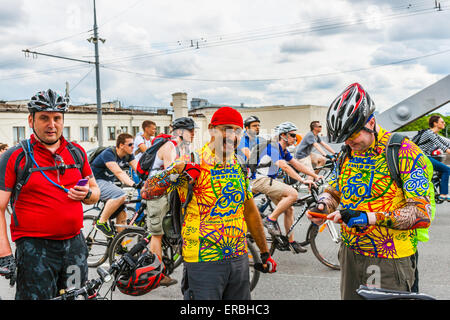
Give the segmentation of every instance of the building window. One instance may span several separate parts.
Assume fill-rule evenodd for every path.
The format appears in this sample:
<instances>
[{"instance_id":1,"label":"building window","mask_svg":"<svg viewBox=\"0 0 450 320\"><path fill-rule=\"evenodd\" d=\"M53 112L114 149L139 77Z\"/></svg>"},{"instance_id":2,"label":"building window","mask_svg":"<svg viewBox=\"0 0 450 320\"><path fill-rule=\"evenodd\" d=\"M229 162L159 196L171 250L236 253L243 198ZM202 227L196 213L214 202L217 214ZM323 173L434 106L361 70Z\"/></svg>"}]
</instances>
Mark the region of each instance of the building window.
<instances>
[{"instance_id":1,"label":"building window","mask_svg":"<svg viewBox=\"0 0 450 320\"><path fill-rule=\"evenodd\" d=\"M140 127L138 126L133 126L132 129L132 134L135 138L136 137L140 130Z\"/></svg>"},{"instance_id":2,"label":"building window","mask_svg":"<svg viewBox=\"0 0 450 320\"><path fill-rule=\"evenodd\" d=\"M164 132L165 134L169 134L170 132L170 126L165 126L164 128Z\"/></svg>"},{"instance_id":3,"label":"building window","mask_svg":"<svg viewBox=\"0 0 450 320\"><path fill-rule=\"evenodd\" d=\"M70 141L70 127L64 127L63 130L63 135L66 140Z\"/></svg>"},{"instance_id":4,"label":"building window","mask_svg":"<svg viewBox=\"0 0 450 320\"><path fill-rule=\"evenodd\" d=\"M80 127L80 141L88 141L89 139L89 127Z\"/></svg>"},{"instance_id":5,"label":"building window","mask_svg":"<svg viewBox=\"0 0 450 320\"><path fill-rule=\"evenodd\" d=\"M108 140L115 140L116 138L116 131L115 127L108 127Z\"/></svg>"},{"instance_id":6,"label":"building window","mask_svg":"<svg viewBox=\"0 0 450 320\"><path fill-rule=\"evenodd\" d=\"M25 127L21 126L22 127L13 127L13 142L14 144L18 144L20 141L25 139Z\"/></svg>"},{"instance_id":7,"label":"building window","mask_svg":"<svg viewBox=\"0 0 450 320\"><path fill-rule=\"evenodd\" d=\"M121 133L128 133L128 126L121 126L120 129Z\"/></svg>"}]
</instances>

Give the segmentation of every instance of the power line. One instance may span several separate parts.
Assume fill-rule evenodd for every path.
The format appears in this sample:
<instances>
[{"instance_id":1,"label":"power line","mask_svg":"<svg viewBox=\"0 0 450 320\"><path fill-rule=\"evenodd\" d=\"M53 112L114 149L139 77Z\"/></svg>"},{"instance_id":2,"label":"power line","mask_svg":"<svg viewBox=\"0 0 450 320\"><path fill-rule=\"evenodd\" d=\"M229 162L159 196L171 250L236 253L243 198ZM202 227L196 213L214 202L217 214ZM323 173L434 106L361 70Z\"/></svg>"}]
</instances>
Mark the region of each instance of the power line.
<instances>
[{"instance_id":1,"label":"power line","mask_svg":"<svg viewBox=\"0 0 450 320\"><path fill-rule=\"evenodd\" d=\"M107 60L105 60L104 64L110 64L118 62L122 62L139 59L165 55L195 50L198 48L207 48L244 43L253 41L270 39L275 38L302 34L316 32L327 31L361 24L372 21L371 17L366 19L361 19L354 21L350 21L338 22L330 24L319 25L314 27L295 28L290 30L265 33L254 35L246 35L235 38L225 39L221 38L218 40L205 42L200 46L196 42L197 46L193 45L192 46L148 53ZM379 19L379 21L383 21L429 13L436 12L436 8L428 8L426 9L411 10L405 13L401 13L391 14Z\"/></svg>"},{"instance_id":2,"label":"power line","mask_svg":"<svg viewBox=\"0 0 450 320\"><path fill-rule=\"evenodd\" d=\"M395 61L377 65L368 67L363 67L355 69L340 71L307 75L299 75L290 77L278 78L254 79L196 79L164 76L120 69L103 65L101 65L102 68L110 70L124 73L133 74L138 76L149 77L158 79L179 80L186 81L231 83L236 82L268 82L303 79L322 77L365 71L388 66L400 64L413 61L438 55L443 54L450 52L450 49L444 50L410 58L403 59Z\"/></svg>"}]
</instances>

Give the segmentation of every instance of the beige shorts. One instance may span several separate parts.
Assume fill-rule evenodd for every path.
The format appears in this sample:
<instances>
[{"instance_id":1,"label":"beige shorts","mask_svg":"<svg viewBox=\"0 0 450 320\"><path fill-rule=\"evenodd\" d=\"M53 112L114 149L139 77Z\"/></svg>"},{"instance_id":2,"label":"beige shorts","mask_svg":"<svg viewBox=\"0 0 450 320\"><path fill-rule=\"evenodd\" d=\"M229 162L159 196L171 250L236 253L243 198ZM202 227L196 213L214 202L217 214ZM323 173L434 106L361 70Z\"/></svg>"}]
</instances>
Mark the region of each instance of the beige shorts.
<instances>
[{"instance_id":1,"label":"beige shorts","mask_svg":"<svg viewBox=\"0 0 450 320\"><path fill-rule=\"evenodd\" d=\"M262 193L266 195L276 204L289 192L292 190L296 191L292 187L286 184L268 177L261 177L253 180L251 184L252 192L254 194L258 193Z\"/></svg>"},{"instance_id":2,"label":"beige shorts","mask_svg":"<svg viewBox=\"0 0 450 320\"><path fill-rule=\"evenodd\" d=\"M312 160L310 155L306 157L301 159L297 159L301 164L307 167L312 170L314 170L312 163Z\"/></svg>"},{"instance_id":3,"label":"beige shorts","mask_svg":"<svg viewBox=\"0 0 450 320\"><path fill-rule=\"evenodd\" d=\"M163 235L164 233L163 229L162 224L163 219L169 210L170 209L168 195L165 195L160 198L155 199L146 201L147 205L146 211L147 213L147 219L146 217L147 227L148 231L154 235Z\"/></svg>"}]
</instances>

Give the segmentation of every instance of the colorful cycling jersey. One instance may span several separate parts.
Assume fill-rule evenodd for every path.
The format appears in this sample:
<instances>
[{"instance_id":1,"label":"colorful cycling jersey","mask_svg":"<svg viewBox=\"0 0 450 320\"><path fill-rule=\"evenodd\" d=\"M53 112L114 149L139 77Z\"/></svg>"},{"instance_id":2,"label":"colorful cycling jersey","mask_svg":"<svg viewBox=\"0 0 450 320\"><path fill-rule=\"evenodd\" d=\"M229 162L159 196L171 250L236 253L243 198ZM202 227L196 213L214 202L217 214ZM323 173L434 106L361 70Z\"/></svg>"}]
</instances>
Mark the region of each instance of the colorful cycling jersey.
<instances>
[{"instance_id":1,"label":"colorful cycling jersey","mask_svg":"<svg viewBox=\"0 0 450 320\"><path fill-rule=\"evenodd\" d=\"M381 128L378 134L378 147L375 149L375 143L365 152L352 152L351 157L347 157L341 168L339 179L333 174L330 184L338 193L343 208L377 213L377 223L362 230L341 225L341 235L343 243L358 254L372 257L387 258L400 258L410 256L416 252L417 240L417 229L429 225L431 208L430 201L430 195L434 192L430 181L433 173L433 169L427 158L419 148L408 139L404 140L399 151L399 161L400 175L403 182L403 189L398 187L390 177L387 166L385 150L389 138L392 134ZM401 222L395 212L413 200L423 219L418 219L412 222L413 227L406 227L402 230L391 228L394 223L402 224L407 222Z\"/></svg>"},{"instance_id":2,"label":"colorful cycling jersey","mask_svg":"<svg viewBox=\"0 0 450 320\"><path fill-rule=\"evenodd\" d=\"M246 238L247 226L244 217L244 202L253 197L249 187L248 179L244 175L235 156L225 165L215 164L215 158L207 143L200 151L199 149L201 173L193 189L193 197L188 206L182 229L184 261L190 262L214 261L232 258L245 254L247 250ZM182 201L185 201L187 193L187 181L178 186L178 192Z\"/></svg>"}]
</instances>

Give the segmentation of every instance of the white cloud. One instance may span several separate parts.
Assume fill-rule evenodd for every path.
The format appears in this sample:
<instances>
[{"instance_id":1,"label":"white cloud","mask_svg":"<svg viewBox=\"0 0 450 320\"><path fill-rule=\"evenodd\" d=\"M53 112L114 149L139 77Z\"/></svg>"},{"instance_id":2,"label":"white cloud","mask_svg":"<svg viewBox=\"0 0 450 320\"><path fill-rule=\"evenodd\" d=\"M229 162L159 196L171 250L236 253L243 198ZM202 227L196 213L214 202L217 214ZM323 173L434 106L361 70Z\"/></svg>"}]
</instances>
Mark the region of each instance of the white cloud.
<instances>
[{"instance_id":1,"label":"white cloud","mask_svg":"<svg viewBox=\"0 0 450 320\"><path fill-rule=\"evenodd\" d=\"M239 105L242 101L245 105L305 104L328 105L345 86L356 81L361 82L374 98L378 107L385 109L450 73L450 54L442 54L397 65L378 68L378 65L427 54L450 48L450 31L449 7L441 12L420 13L433 3L413 2L411 8L388 1L305 1L277 0L256 1L246 0L231 0L224 2L200 0L184 1L140 1L96 0L100 37L107 41L100 44L100 62L114 68L130 71L130 74L101 68L101 88L103 101L119 99L126 105L168 106L173 92L186 91L189 97L207 98L211 103ZM67 37L67 39L35 48L36 51L93 61L94 46L85 40L92 36L92 1L23 0L17 5L17 1L5 0L0 15L0 99L23 99L31 96L35 91L51 87L63 91L66 80L74 87L93 66L51 58L25 59L21 50ZM91 72L72 92L73 100L79 102L95 102L95 72ZM224 80L273 79L290 79L295 79L263 82L227 82ZM181 80L175 78L222 80L217 82ZM47 74L36 71L57 69ZM342 72L368 68L358 72ZM157 78L150 75L166 77L173 79Z\"/></svg>"}]
</instances>

